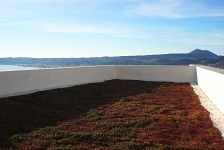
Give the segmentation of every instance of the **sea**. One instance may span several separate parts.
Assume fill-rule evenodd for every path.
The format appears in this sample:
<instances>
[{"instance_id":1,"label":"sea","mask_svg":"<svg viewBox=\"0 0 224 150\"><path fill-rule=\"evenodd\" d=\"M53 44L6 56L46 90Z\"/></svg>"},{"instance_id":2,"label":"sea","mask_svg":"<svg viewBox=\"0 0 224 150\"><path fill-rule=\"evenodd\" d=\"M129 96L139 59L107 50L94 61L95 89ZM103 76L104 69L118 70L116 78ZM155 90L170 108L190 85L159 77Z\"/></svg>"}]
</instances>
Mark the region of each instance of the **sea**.
<instances>
[{"instance_id":1,"label":"sea","mask_svg":"<svg viewBox=\"0 0 224 150\"><path fill-rule=\"evenodd\" d=\"M31 70L38 69L40 68L34 67L24 67L20 66L8 65L0 65L0 71L9 71L22 70Z\"/></svg>"}]
</instances>

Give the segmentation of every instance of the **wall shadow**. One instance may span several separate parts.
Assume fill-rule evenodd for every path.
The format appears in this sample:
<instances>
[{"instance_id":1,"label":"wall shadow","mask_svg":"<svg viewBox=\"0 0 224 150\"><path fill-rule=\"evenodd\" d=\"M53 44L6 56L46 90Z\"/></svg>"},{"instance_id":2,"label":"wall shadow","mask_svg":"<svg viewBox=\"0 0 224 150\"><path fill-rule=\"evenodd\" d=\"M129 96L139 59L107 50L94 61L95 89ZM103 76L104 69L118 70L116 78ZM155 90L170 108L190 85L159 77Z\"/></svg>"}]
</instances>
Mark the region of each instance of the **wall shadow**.
<instances>
[{"instance_id":1,"label":"wall shadow","mask_svg":"<svg viewBox=\"0 0 224 150\"><path fill-rule=\"evenodd\" d=\"M10 137L17 134L23 134L28 133L35 130L39 128L43 128L47 126L55 126L59 122L74 119L82 115L85 115L89 110L100 106L108 103L115 102L119 101L122 97L144 93L150 93L165 82L153 82L130 80L111 80L99 83L94 83L76 86L67 88L44 91L33 93L31 94L5 98L0 99L0 148L10 148Z\"/></svg>"}]
</instances>

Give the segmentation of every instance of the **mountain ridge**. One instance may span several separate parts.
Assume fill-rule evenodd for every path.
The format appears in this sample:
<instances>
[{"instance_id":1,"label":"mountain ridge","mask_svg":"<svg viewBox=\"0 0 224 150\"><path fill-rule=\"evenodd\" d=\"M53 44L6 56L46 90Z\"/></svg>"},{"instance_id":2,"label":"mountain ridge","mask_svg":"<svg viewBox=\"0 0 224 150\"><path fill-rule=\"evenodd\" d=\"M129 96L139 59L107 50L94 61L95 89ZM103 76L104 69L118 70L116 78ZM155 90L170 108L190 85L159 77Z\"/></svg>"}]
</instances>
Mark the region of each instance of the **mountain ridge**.
<instances>
[{"instance_id":1,"label":"mountain ridge","mask_svg":"<svg viewBox=\"0 0 224 150\"><path fill-rule=\"evenodd\" d=\"M26 58L22 57L14 58L0 58L0 65L10 65L25 66L32 67L49 68L66 67L83 66L106 65L182 65L197 64L201 64L205 65L208 64L211 66L219 66L224 67L224 56L219 56L207 50L204 50L196 49L188 53L165 54L151 55L128 56L124 56L108 57L109 56L101 57L79 58Z\"/></svg>"},{"instance_id":2,"label":"mountain ridge","mask_svg":"<svg viewBox=\"0 0 224 150\"><path fill-rule=\"evenodd\" d=\"M173 53L163 54L147 55L141 55L137 56L139 55L133 56L116 56L119 57L126 57L138 59L166 59L171 60L186 59L190 59L207 58L218 58L218 55L215 54L208 50L207 50L196 49L188 53Z\"/></svg>"},{"instance_id":3,"label":"mountain ridge","mask_svg":"<svg viewBox=\"0 0 224 150\"><path fill-rule=\"evenodd\" d=\"M219 56L215 54L208 50L206 50L196 49L192 51L187 54L207 54Z\"/></svg>"},{"instance_id":4,"label":"mountain ridge","mask_svg":"<svg viewBox=\"0 0 224 150\"><path fill-rule=\"evenodd\" d=\"M74 57L62 58L40 58L24 57L0 57L1 58L8 58L25 59L80 59L97 58L108 58L125 57L166 57L166 56L172 60L173 59L177 59L175 58L170 58L170 56L178 56L178 54L181 58L182 60L185 56L187 60L192 58L189 58L189 56L193 58L192 59L197 58L199 57L202 58L213 58L218 57L218 55L208 50L207 50L196 49L188 53L174 53L160 54L144 55L134 55L118 56L110 56L94 57L82 57L78 58ZM200 56L197 55L202 55Z\"/></svg>"}]
</instances>

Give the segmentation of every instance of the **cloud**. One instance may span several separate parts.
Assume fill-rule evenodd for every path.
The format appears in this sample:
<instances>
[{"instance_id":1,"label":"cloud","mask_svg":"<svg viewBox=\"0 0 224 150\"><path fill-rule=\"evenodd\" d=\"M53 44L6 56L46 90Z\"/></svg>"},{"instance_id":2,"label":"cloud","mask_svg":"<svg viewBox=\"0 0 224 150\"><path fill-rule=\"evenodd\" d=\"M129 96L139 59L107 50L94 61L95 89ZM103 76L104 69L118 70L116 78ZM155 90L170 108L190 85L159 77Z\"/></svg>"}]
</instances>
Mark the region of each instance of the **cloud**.
<instances>
[{"instance_id":1,"label":"cloud","mask_svg":"<svg viewBox=\"0 0 224 150\"><path fill-rule=\"evenodd\" d=\"M212 32L206 33L202 33L200 34L204 36L203 37L199 36L201 37L198 36L197 38L197 35L193 35L193 33L190 37L186 38L183 38L179 40L185 43L192 44L212 45L224 45L224 36L223 31L219 31L221 32Z\"/></svg>"},{"instance_id":2,"label":"cloud","mask_svg":"<svg viewBox=\"0 0 224 150\"><path fill-rule=\"evenodd\" d=\"M210 40L203 38L199 39L187 39L184 40L183 39L184 43L193 44L208 45L224 45L224 42L222 41Z\"/></svg>"},{"instance_id":3,"label":"cloud","mask_svg":"<svg viewBox=\"0 0 224 150\"><path fill-rule=\"evenodd\" d=\"M224 34L222 33L211 33L211 35L215 36L213 37L223 38L224 41Z\"/></svg>"},{"instance_id":4,"label":"cloud","mask_svg":"<svg viewBox=\"0 0 224 150\"><path fill-rule=\"evenodd\" d=\"M95 26L88 25L74 24L49 23L48 23L46 24L42 24L41 28L39 29L45 32L59 33L72 34L81 33L100 34L104 34L109 36L123 38L144 39L148 39L156 41L176 42L179 41L185 43L192 44L213 45L224 45L224 32L222 31L208 32L204 32L190 33L186 32L186 29L178 27L173 26L146 26L148 27L141 26L133 27L121 25L116 25L116 26L112 24L111 25L99 26L95 25Z\"/></svg>"},{"instance_id":5,"label":"cloud","mask_svg":"<svg viewBox=\"0 0 224 150\"><path fill-rule=\"evenodd\" d=\"M146 3L141 3L137 5L132 7L132 11L137 14L140 15L152 17L153 16L158 16L167 17L178 18L182 16L174 11L179 6L181 5L180 0L172 1L172 2L169 0L161 0L159 1L153 1Z\"/></svg>"},{"instance_id":6,"label":"cloud","mask_svg":"<svg viewBox=\"0 0 224 150\"><path fill-rule=\"evenodd\" d=\"M224 17L224 9L220 6L212 6L208 4L212 3L205 0L197 0L199 1L191 0L137 0L11 0L3 1L5 0L0 0L0 5L4 6L4 4L9 6L17 4L30 3L28 4L43 3L68 3L68 4L72 3L76 3L93 6L93 7L97 6L101 6L101 4L105 4L110 5L115 7L112 9L116 9L116 6L121 6L122 10L125 14L133 15L137 15L151 17L177 18L186 18L209 17ZM216 0L214 0L213 4L214 3L216 3ZM4 8L3 6L2 9Z\"/></svg>"},{"instance_id":7,"label":"cloud","mask_svg":"<svg viewBox=\"0 0 224 150\"><path fill-rule=\"evenodd\" d=\"M20 3L35 3L50 2L71 2L75 3L79 2L86 3L92 3L94 4L103 3L107 1L112 1L110 0L10 0L4 1L6 0L0 0L0 3L13 3L11 2L15 3L13 2Z\"/></svg>"},{"instance_id":8,"label":"cloud","mask_svg":"<svg viewBox=\"0 0 224 150\"><path fill-rule=\"evenodd\" d=\"M101 34L112 37L124 38L141 39L165 40L167 41L170 40L175 40L181 37L187 36L183 31L183 29L179 27L171 26L161 26L149 25L131 24L129 25L125 23L119 22L93 23L89 24L85 23L81 23L71 22L63 20L57 19L43 19L41 20L28 20L12 22L10 21L1 25L3 28L5 27L13 29L14 28L18 29L22 31L25 30L28 32L38 32L53 33L76 34Z\"/></svg>"},{"instance_id":9,"label":"cloud","mask_svg":"<svg viewBox=\"0 0 224 150\"><path fill-rule=\"evenodd\" d=\"M110 25L91 25L73 24L69 24L53 23L47 24L49 23L42 25L41 29L43 32L62 33L71 34L82 33L99 34L103 34L114 37L127 38L150 38L150 35L149 35L142 30L143 29L130 27L120 25L116 26Z\"/></svg>"},{"instance_id":10,"label":"cloud","mask_svg":"<svg viewBox=\"0 0 224 150\"><path fill-rule=\"evenodd\" d=\"M85 24L71 23L67 22L61 23L63 22L58 20L56 21L40 21L43 23L39 24L39 26L37 22L33 22L30 26L33 27L36 25L39 30L43 32L61 33L70 34L83 33L98 34L102 34L114 37L125 38L149 39L159 40L160 39L168 40L174 38L175 41L178 37L188 36L184 33L182 28L173 26L164 26L146 25L132 24L130 25L116 22L110 23L100 23L88 24L90 25Z\"/></svg>"},{"instance_id":11,"label":"cloud","mask_svg":"<svg viewBox=\"0 0 224 150\"><path fill-rule=\"evenodd\" d=\"M39 32L54 33L75 34L83 33L84 34L102 34L114 37L129 38L150 38L149 32L148 31L147 33L143 27L135 27L127 26L126 24L118 23L102 23L86 24L70 22L66 21L62 21L55 19L52 19L48 20L30 20L24 21L10 22L6 22L0 25L4 28L5 27L13 29L14 28L18 29L22 31L23 30L34 32Z\"/></svg>"},{"instance_id":12,"label":"cloud","mask_svg":"<svg viewBox=\"0 0 224 150\"><path fill-rule=\"evenodd\" d=\"M49 32L62 33L94 33L103 34L110 33L110 30L106 28L102 28L93 26L81 25L66 25L60 24L62 25L57 24L59 25L51 24L46 24L42 26L42 30L45 32Z\"/></svg>"},{"instance_id":13,"label":"cloud","mask_svg":"<svg viewBox=\"0 0 224 150\"><path fill-rule=\"evenodd\" d=\"M224 10L222 9L213 8L209 6L208 6L202 1L201 1L181 0L150 0L152 1L145 2L141 2L137 4L133 5L130 5L129 10L128 8L127 13L131 14L135 14L143 16L154 17L176 18L188 18L207 17L224 17Z\"/></svg>"}]
</instances>

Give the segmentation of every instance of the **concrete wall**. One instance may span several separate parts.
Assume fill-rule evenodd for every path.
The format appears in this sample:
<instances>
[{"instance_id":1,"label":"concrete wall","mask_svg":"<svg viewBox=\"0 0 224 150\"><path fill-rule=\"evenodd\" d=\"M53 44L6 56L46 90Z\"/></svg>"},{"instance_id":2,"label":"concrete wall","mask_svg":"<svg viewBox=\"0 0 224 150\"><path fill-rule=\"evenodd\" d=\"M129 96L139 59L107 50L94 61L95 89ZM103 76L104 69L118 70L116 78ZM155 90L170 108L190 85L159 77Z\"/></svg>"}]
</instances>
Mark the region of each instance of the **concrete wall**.
<instances>
[{"instance_id":1,"label":"concrete wall","mask_svg":"<svg viewBox=\"0 0 224 150\"><path fill-rule=\"evenodd\" d=\"M0 71L0 97L4 97L13 95L17 95L34 92L36 91L56 88L82 84L88 83L99 82L107 80L116 79L129 79L134 80L157 81L184 82L189 82L194 83L195 81L204 92L213 102L224 115L224 70L210 67L200 66L193 66L195 65L187 66L137 66L133 65L129 66L124 66L103 66L81 67L66 68L46 69L33 70L19 71Z\"/></svg>"},{"instance_id":2,"label":"concrete wall","mask_svg":"<svg viewBox=\"0 0 224 150\"><path fill-rule=\"evenodd\" d=\"M195 66L168 66L163 65L159 66L117 66L115 67L116 77L119 79L130 79L137 80L156 81L161 81L180 82L186 82L195 83L196 81L196 71Z\"/></svg>"},{"instance_id":3,"label":"concrete wall","mask_svg":"<svg viewBox=\"0 0 224 150\"><path fill-rule=\"evenodd\" d=\"M3 97L12 95L16 95L25 93L29 93L40 90L53 89L53 88L64 87L74 85L89 83L98 82L113 79L114 77L114 66L96 66L92 67L81 67L67 68L45 69L34 70L18 71L12 71L0 72L0 97Z\"/></svg>"},{"instance_id":4,"label":"concrete wall","mask_svg":"<svg viewBox=\"0 0 224 150\"><path fill-rule=\"evenodd\" d=\"M210 67L202 66L196 66L197 78L197 83L198 85L208 97L216 106L224 115L224 70Z\"/></svg>"},{"instance_id":5,"label":"concrete wall","mask_svg":"<svg viewBox=\"0 0 224 150\"><path fill-rule=\"evenodd\" d=\"M67 68L45 69L36 70L20 71L10 71L0 72L0 97L29 93L36 91L56 88L88 83L98 82L107 80L116 79L130 79L135 80L158 81L185 82L195 82L196 76L196 71L195 66L95 66L91 67L81 67Z\"/></svg>"}]
</instances>

